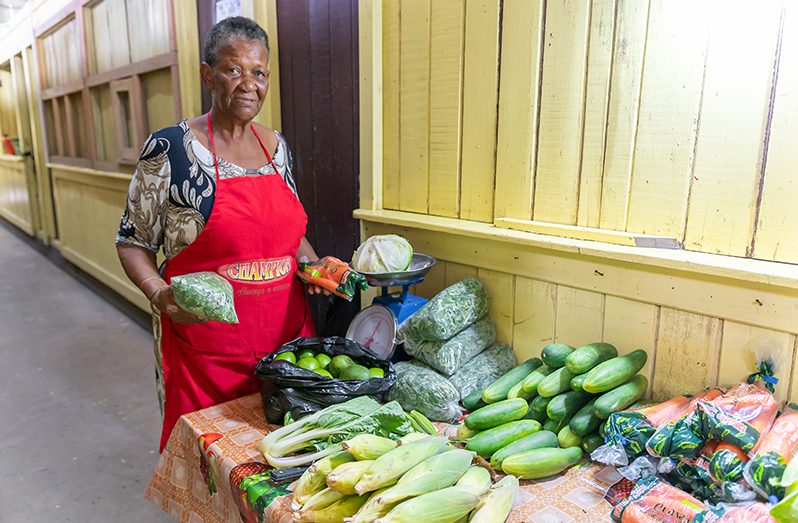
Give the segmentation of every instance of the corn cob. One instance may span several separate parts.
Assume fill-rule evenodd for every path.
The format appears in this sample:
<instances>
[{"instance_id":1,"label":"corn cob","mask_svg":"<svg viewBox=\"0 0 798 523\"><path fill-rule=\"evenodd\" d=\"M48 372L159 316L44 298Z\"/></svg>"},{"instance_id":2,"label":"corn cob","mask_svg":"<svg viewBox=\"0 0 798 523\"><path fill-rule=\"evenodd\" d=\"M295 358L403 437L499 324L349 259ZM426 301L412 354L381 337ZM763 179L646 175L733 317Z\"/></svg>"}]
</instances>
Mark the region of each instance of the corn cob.
<instances>
[{"instance_id":1,"label":"corn cob","mask_svg":"<svg viewBox=\"0 0 798 523\"><path fill-rule=\"evenodd\" d=\"M411 410L410 414L412 418L414 418L423 431L431 435L436 435L438 432L436 428L428 418L421 413L415 410Z\"/></svg>"},{"instance_id":2,"label":"corn cob","mask_svg":"<svg viewBox=\"0 0 798 523\"><path fill-rule=\"evenodd\" d=\"M327 476L326 481L328 487L344 495L355 495L354 486L375 461L371 460L365 460L346 463L339 466L335 469Z\"/></svg>"},{"instance_id":3,"label":"corn cob","mask_svg":"<svg viewBox=\"0 0 798 523\"><path fill-rule=\"evenodd\" d=\"M371 434L360 434L342 444L343 448L354 456L358 460L374 460L383 454L397 447L397 442L391 439Z\"/></svg>"},{"instance_id":4,"label":"corn cob","mask_svg":"<svg viewBox=\"0 0 798 523\"><path fill-rule=\"evenodd\" d=\"M467 490L481 497L491 488L491 481L490 472L482 466L472 466L465 472L461 478L457 481L456 486Z\"/></svg>"},{"instance_id":5,"label":"corn cob","mask_svg":"<svg viewBox=\"0 0 798 523\"><path fill-rule=\"evenodd\" d=\"M305 509L294 513L294 523L340 523L346 518L353 516L362 506L368 499L367 495L361 496L348 496L322 509L306 511Z\"/></svg>"},{"instance_id":6,"label":"corn cob","mask_svg":"<svg viewBox=\"0 0 798 523\"><path fill-rule=\"evenodd\" d=\"M381 494L392 488L391 486L372 492L367 501L354 516L346 519L346 523L372 523L389 512L394 507L398 504L382 504L378 503L378 499Z\"/></svg>"},{"instance_id":7,"label":"corn cob","mask_svg":"<svg viewBox=\"0 0 798 523\"><path fill-rule=\"evenodd\" d=\"M518 492L519 482L515 476L511 475L507 475L493 486L485 497L484 496L472 514L469 523L491 523L504 522L510 513Z\"/></svg>"},{"instance_id":8,"label":"corn cob","mask_svg":"<svg viewBox=\"0 0 798 523\"><path fill-rule=\"evenodd\" d=\"M418 523L422 521L426 523L453 523L469 513L479 503L479 497L467 490L457 487L450 487L419 496L400 503L385 516L379 519L375 523Z\"/></svg>"},{"instance_id":9,"label":"corn cob","mask_svg":"<svg viewBox=\"0 0 798 523\"><path fill-rule=\"evenodd\" d=\"M355 491L359 494L370 492L395 483L402 475L413 467L427 458L439 452L447 444L448 439L444 437L429 436L423 439L402 445L377 458L372 466L362 477L355 487Z\"/></svg>"},{"instance_id":10,"label":"corn cob","mask_svg":"<svg viewBox=\"0 0 798 523\"><path fill-rule=\"evenodd\" d=\"M474 453L461 449L448 451L432 456L415 466L403 475L396 485L384 492L376 501L381 504L394 504L410 497L417 496L451 486L461 478L468 469L473 459Z\"/></svg>"},{"instance_id":11,"label":"corn cob","mask_svg":"<svg viewBox=\"0 0 798 523\"><path fill-rule=\"evenodd\" d=\"M345 497L346 496L328 487L322 490L309 498L305 504L301 507L300 511L310 511L323 509Z\"/></svg>"},{"instance_id":12,"label":"corn cob","mask_svg":"<svg viewBox=\"0 0 798 523\"><path fill-rule=\"evenodd\" d=\"M429 436L422 432L411 432L397 440L397 445L401 446L401 445L427 438Z\"/></svg>"},{"instance_id":13,"label":"corn cob","mask_svg":"<svg viewBox=\"0 0 798 523\"><path fill-rule=\"evenodd\" d=\"M294 489L293 503L292 507L296 510L306 503L309 498L320 491L326 488L326 477L335 468L344 463L354 461L354 456L347 452L342 451L330 455L318 461L306 470L299 479Z\"/></svg>"}]
</instances>

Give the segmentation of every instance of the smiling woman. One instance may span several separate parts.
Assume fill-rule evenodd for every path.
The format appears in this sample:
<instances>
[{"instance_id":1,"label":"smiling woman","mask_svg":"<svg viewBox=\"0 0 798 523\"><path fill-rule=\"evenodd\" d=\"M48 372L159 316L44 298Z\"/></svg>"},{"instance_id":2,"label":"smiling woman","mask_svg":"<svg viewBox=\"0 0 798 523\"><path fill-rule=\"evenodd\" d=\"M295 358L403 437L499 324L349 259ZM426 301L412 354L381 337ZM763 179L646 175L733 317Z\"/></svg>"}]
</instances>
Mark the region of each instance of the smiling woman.
<instances>
[{"instance_id":1,"label":"smiling woman","mask_svg":"<svg viewBox=\"0 0 798 523\"><path fill-rule=\"evenodd\" d=\"M257 361L289 340L315 333L301 282L293 277L299 260L317 260L317 255L305 238L307 216L299 200L292 174L292 158L284 138L277 132L252 122L262 107L269 88L269 46L267 34L256 22L239 16L220 21L209 32L200 69L202 80L213 96L210 112L153 133L144 144L129 190L127 205L116 241L120 260L127 274L151 302L156 321L156 354L163 356L159 374L164 412L161 450L180 415L260 390L252 374ZM228 279L234 290L239 324L208 323L176 305L170 285L172 277L202 271L214 272ZM255 279L231 278L226 268L288 261L287 278ZM160 272L156 266L156 253L163 247L166 261ZM308 293L322 292L319 288L310 286Z\"/></svg>"}]
</instances>

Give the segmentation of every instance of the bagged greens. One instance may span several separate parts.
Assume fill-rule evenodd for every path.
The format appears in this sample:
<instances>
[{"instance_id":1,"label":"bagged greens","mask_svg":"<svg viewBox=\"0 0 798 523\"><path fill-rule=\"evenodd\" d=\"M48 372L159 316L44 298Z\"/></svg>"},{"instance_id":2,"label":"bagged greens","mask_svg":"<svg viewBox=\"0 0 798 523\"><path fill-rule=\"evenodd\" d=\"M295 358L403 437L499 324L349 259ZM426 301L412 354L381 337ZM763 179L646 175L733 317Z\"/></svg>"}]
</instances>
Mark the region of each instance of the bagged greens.
<instances>
[{"instance_id":1,"label":"bagged greens","mask_svg":"<svg viewBox=\"0 0 798 523\"><path fill-rule=\"evenodd\" d=\"M461 398L465 398L469 393L485 388L507 372L516 366L517 362L515 355L511 347L506 344L497 344L473 358L452 375L449 379L454 386L459 392Z\"/></svg>"},{"instance_id":2,"label":"bagged greens","mask_svg":"<svg viewBox=\"0 0 798 523\"><path fill-rule=\"evenodd\" d=\"M432 420L451 423L456 422L461 416L462 411L459 406L460 394L451 382L431 369L414 360L413 362L400 362L395 364L397 379L394 385L386 394L386 400L397 401L406 411L417 410Z\"/></svg>"},{"instance_id":3,"label":"bagged greens","mask_svg":"<svg viewBox=\"0 0 798 523\"><path fill-rule=\"evenodd\" d=\"M238 323L237 315L234 307L233 288L225 278L213 272L198 272L172 277L171 282L171 287L176 304L185 310L193 313L202 319L227 323Z\"/></svg>"},{"instance_id":4,"label":"bagged greens","mask_svg":"<svg viewBox=\"0 0 798 523\"><path fill-rule=\"evenodd\" d=\"M405 339L404 346L406 352L446 376L450 376L465 364L495 342L496 334L493 322L488 318L483 318L460 332L447 341L429 341L412 338Z\"/></svg>"},{"instance_id":5,"label":"bagged greens","mask_svg":"<svg viewBox=\"0 0 798 523\"><path fill-rule=\"evenodd\" d=\"M479 280L471 278L457 283L443 290L435 296L405 322L401 328L405 339L410 339L434 341L446 341L462 330L487 314L488 310L488 301L485 289Z\"/></svg>"},{"instance_id":6,"label":"bagged greens","mask_svg":"<svg viewBox=\"0 0 798 523\"><path fill-rule=\"evenodd\" d=\"M412 259L413 250L409 242L401 236L390 234L373 236L364 241L353 254L352 265L356 271L371 273L387 273L405 271L409 266Z\"/></svg>"}]
</instances>

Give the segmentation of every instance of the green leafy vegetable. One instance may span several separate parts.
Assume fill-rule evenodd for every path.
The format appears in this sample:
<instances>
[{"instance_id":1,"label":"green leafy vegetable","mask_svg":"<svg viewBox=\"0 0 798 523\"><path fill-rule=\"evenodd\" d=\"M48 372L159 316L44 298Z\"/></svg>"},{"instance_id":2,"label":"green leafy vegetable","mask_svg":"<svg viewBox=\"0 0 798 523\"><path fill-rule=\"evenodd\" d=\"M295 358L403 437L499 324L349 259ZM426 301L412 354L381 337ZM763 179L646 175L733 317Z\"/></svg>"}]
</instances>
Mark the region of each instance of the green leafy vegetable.
<instances>
[{"instance_id":1,"label":"green leafy vegetable","mask_svg":"<svg viewBox=\"0 0 798 523\"><path fill-rule=\"evenodd\" d=\"M496 332L493 322L488 318L483 318L460 332L447 341L429 341L412 338L405 339L405 351L446 376L450 376L471 359L493 344L496 338Z\"/></svg>"},{"instance_id":2,"label":"green leafy vegetable","mask_svg":"<svg viewBox=\"0 0 798 523\"><path fill-rule=\"evenodd\" d=\"M430 419L450 423L458 420L461 415L461 410L458 404L460 399L459 393L449 380L413 359L413 363L401 362L395 364L397 380L387 394L385 399L397 401L407 410L417 410Z\"/></svg>"},{"instance_id":3,"label":"green leafy vegetable","mask_svg":"<svg viewBox=\"0 0 798 523\"><path fill-rule=\"evenodd\" d=\"M435 296L404 323L402 329L405 338L420 340L437 341L443 341L447 340L488 313L488 298L483 284L478 279L470 278L457 283L443 290Z\"/></svg>"},{"instance_id":4,"label":"green leafy vegetable","mask_svg":"<svg viewBox=\"0 0 798 523\"><path fill-rule=\"evenodd\" d=\"M175 302L183 309L193 313L202 319L230 323L238 323L238 318L234 306L233 289L230 283L223 277L213 272L198 272L172 277L171 286Z\"/></svg>"}]
</instances>

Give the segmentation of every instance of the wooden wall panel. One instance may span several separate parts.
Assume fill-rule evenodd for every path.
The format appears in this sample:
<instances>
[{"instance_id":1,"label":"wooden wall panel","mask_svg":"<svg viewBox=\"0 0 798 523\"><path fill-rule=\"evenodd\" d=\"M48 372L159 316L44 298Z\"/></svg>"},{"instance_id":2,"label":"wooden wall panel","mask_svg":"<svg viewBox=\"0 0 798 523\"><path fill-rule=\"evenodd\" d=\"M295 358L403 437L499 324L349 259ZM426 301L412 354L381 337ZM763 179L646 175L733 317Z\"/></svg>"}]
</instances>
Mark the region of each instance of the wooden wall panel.
<instances>
[{"instance_id":1,"label":"wooden wall panel","mask_svg":"<svg viewBox=\"0 0 798 523\"><path fill-rule=\"evenodd\" d=\"M507 343L512 345L513 341L514 307L514 291L515 279L513 275L479 268L477 276L486 288L490 306L489 314L496 327L497 341Z\"/></svg>"},{"instance_id":2,"label":"wooden wall panel","mask_svg":"<svg viewBox=\"0 0 798 523\"><path fill-rule=\"evenodd\" d=\"M442 290L448 286L446 282L446 262L436 263L425 277L422 283L413 287L411 291L412 293L425 298L430 299Z\"/></svg>"},{"instance_id":3,"label":"wooden wall panel","mask_svg":"<svg viewBox=\"0 0 798 523\"><path fill-rule=\"evenodd\" d=\"M446 286L449 286L460 281L470 278L477 277L477 269L472 266L460 264L452 262L445 262L446 267L445 272L445 280Z\"/></svg>"},{"instance_id":4,"label":"wooden wall panel","mask_svg":"<svg viewBox=\"0 0 798 523\"><path fill-rule=\"evenodd\" d=\"M555 323L557 296L557 286L553 284L516 276L513 330L513 348L520 362L534 356L539 356L542 349L546 344L553 342L555 333Z\"/></svg>"},{"instance_id":5,"label":"wooden wall panel","mask_svg":"<svg viewBox=\"0 0 798 523\"><path fill-rule=\"evenodd\" d=\"M603 341L613 344L618 350L620 356L641 348L647 351L649 358L641 372L648 377L650 394L653 382L653 370L655 366L655 358L660 308L656 306L613 296L607 296L605 303L603 334Z\"/></svg>"},{"instance_id":6,"label":"wooden wall panel","mask_svg":"<svg viewBox=\"0 0 798 523\"><path fill-rule=\"evenodd\" d=\"M382 36L383 54L383 148L383 206L387 209L399 209L400 163L400 73L401 69L400 50L400 3L393 0L383 0L383 32Z\"/></svg>"},{"instance_id":7,"label":"wooden wall panel","mask_svg":"<svg viewBox=\"0 0 798 523\"><path fill-rule=\"evenodd\" d=\"M559 343L564 343L577 347L585 344L603 340L603 324L605 295L565 286L559 285L557 289L557 303L555 327L555 340Z\"/></svg>"},{"instance_id":8,"label":"wooden wall panel","mask_svg":"<svg viewBox=\"0 0 798 523\"><path fill-rule=\"evenodd\" d=\"M33 218L31 214L30 195L26 170L26 162L29 166L30 160L24 161L20 158L0 155L0 215L13 224L30 235L34 235Z\"/></svg>"}]
</instances>

